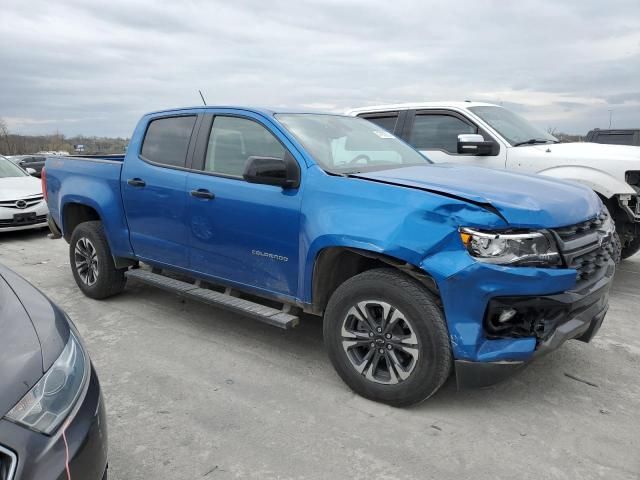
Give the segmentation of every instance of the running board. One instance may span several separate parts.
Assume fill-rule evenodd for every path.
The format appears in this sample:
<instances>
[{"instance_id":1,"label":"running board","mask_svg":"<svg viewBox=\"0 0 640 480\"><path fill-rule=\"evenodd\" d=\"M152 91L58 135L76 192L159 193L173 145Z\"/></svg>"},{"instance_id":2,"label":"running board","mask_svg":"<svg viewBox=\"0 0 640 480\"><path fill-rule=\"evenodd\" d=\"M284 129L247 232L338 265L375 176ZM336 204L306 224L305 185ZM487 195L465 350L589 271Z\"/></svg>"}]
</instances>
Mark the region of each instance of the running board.
<instances>
[{"instance_id":1,"label":"running board","mask_svg":"<svg viewBox=\"0 0 640 480\"><path fill-rule=\"evenodd\" d=\"M262 305L248 300L235 297L228 293L223 293L178 280L140 268L127 270L124 275L129 279L134 279L184 297L224 308L231 311L245 314L265 323L284 329L289 329L298 325L299 321L298 317L282 310Z\"/></svg>"}]
</instances>

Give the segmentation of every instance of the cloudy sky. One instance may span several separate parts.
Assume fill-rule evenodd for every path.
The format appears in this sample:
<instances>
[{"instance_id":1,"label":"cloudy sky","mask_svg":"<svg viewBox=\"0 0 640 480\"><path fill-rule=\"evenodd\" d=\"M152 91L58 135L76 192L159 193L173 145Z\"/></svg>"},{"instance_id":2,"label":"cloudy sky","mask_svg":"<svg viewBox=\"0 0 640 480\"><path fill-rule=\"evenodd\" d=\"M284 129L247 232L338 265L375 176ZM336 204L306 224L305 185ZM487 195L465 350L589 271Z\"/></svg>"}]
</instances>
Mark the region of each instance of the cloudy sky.
<instances>
[{"instance_id":1,"label":"cloudy sky","mask_svg":"<svg viewBox=\"0 0 640 480\"><path fill-rule=\"evenodd\" d=\"M167 107L199 104L198 88L203 91L209 104L241 104L300 107L337 111L350 107L387 103L436 100L489 100L514 109L542 127L580 134L594 127L607 127L612 109L614 127L640 127L640 0L487 1L479 0L426 1L422 0L297 0L170 1L136 0L2 0L0 15L0 115L15 132L128 136L142 113Z\"/></svg>"}]
</instances>

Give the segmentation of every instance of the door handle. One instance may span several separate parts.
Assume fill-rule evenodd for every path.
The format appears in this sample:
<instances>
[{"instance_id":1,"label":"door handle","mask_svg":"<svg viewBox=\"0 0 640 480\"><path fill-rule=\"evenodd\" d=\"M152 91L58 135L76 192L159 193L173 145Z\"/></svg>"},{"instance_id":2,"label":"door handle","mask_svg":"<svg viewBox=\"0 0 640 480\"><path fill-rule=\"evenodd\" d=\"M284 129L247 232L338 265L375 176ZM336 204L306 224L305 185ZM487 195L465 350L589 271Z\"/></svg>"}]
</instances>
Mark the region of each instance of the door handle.
<instances>
[{"instance_id":1,"label":"door handle","mask_svg":"<svg viewBox=\"0 0 640 480\"><path fill-rule=\"evenodd\" d=\"M136 187L144 187L146 184L147 183L143 180L139 178L131 178L133 179L128 179L127 182L130 185Z\"/></svg>"},{"instance_id":2,"label":"door handle","mask_svg":"<svg viewBox=\"0 0 640 480\"><path fill-rule=\"evenodd\" d=\"M207 199L214 199L215 195L211 192L205 189L196 189L198 190L193 190L190 192L191 196L198 198Z\"/></svg>"}]
</instances>

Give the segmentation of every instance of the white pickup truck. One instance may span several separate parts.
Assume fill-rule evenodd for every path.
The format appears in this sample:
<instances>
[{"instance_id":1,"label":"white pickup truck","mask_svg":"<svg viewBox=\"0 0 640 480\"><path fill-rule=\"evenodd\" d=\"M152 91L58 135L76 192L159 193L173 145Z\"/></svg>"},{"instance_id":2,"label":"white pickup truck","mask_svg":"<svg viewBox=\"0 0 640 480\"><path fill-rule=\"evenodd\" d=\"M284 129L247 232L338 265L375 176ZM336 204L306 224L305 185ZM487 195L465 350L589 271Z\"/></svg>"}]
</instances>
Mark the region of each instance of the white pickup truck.
<instances>
[{"instance_id":1,"label":"white pickup truck","mask_svg":"<svg viewBox=\"0 0 640 480\"><path fill-rule=\"evenodd\" d=\"M640 147L588 143L561 143L554 137L536 127L523 118L502 107L486 103L464 101L466 102L433 102L389 105L352 109L347 114L366 118L408 142L435 162L463 163L530 173L536 173L587 185L597 193L613 214L622 245L622 258L627 258L640 250Z\"/></svg>"}]
</instances>

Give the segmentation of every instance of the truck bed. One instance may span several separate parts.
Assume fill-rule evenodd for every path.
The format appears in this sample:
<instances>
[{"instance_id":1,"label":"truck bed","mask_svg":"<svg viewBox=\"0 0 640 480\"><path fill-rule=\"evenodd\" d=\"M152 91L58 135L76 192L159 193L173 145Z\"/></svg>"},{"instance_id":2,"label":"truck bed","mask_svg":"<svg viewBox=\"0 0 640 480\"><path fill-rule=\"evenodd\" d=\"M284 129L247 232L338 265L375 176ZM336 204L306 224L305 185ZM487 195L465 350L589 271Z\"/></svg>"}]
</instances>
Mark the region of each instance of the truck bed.
<instances>
[{"instance_id":1,"label":"truck bed","mask_svg":"<svg viewBox=\"0 0 640 480\"><path fill-rule=\"evenodd\" d=\"M109 237L115 244L110 247L115 254L131 253L128 228L126 223L121 193L120 179L124 156L120 155L108 156L70 156L48 157L45 166L48 197L47 201L52 219L66 237L71 233L67 227L67 216L71 210L64 210L68 207L74 209L74 204L93 209L102 220ZM86 208L82 214L88 214Z\"/></svg>"}]
</instances>

